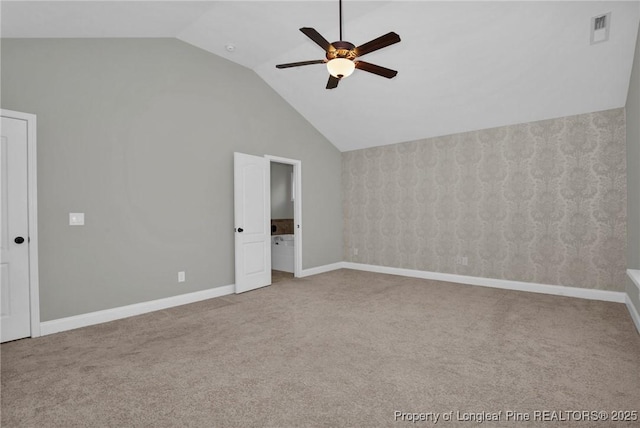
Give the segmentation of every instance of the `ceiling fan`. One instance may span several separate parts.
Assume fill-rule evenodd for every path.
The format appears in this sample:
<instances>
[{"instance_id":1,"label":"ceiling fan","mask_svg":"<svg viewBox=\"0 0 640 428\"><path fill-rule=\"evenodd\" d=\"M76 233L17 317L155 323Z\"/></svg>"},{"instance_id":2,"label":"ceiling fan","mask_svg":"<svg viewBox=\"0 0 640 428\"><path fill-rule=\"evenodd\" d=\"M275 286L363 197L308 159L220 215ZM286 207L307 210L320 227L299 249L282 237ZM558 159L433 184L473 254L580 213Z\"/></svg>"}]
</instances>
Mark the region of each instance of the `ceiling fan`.
<instances>
[{"instance_id":1,"label":"ceiling fan","mask_svg":"<svg viewBox=\"0 0 640 428\"><path fill-rule=\"evenodd\" d=\"M339 0L339 14L340 40L330 43L319 33L314 28L306 27L300 28L300 31L326 51L326 59L296 62L276 65L276 68L281 69L309 65L326 63L330 74L326 89L333 89L337 87L340 80L352 74L355 68L391 79L397 75L397 71L366 62L357 60L357 58L401 41L399 35L394 32L390 32L357 47L350 42L342 40L342 0Z\"/></svg>"}]
</instances>

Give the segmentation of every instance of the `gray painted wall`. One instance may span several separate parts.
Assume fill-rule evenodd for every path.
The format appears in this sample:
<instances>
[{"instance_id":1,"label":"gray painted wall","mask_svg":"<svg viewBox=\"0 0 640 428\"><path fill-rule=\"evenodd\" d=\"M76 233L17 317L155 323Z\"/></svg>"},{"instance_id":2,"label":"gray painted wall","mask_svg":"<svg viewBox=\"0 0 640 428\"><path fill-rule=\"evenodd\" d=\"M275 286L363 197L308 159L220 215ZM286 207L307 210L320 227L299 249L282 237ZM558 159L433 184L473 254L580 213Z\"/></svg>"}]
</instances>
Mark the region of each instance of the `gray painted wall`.
<instances>
[{"instance_id":1,"label":"gray painted wall","mask_svg":"<svg viewBox=\"0 0 640 428\"><path fill-rule=\"evenodd\" d=\"M288 164L284 164L273 162L271 164L271 219L294 219L294 205L291 199L291 174L293 170L293 166Z\"/></svg>"},{"instance_id":2,"label":"gray painted wall","mask_svg":"<svg viewBox=\"0 0 640 428\"><path fill-rule=\"evenodd\" d=\"M331 144L252 71L174 39L3 39L1 57L2 108L37 114L38 124L38 169L41 317L44 321L226 285L234 283L233 194L233 151L302 160L303 204L303 269L340 261L342 250L342 213L340 197L340 152ZM68 212L85 212L86 227L68 227ZM187 283L177 284L177 271L186 270Z\"/></svg>"},{"instance_id":3,"label":"gray painted wall","mask_svg":"<svg viewBox=\"0 0 640 428\"><path fill-rule=\"evenodd\" d=\"M434 138L343 153L343 198L345 218L345 260L401 268L578 287L621 291L625 288L626 218L625 132L624 109L607 111ZM457 257L466 258L467 265L457 263Z\"/></svg>"},{"instance_id":4,"label":"gray painted wall","mask_svg":"<svg viewBox=\"0 0 640 428\"><path fill-rule=\"evenodd\" d=\"M626 106L627 135L626 139L627 147L627 175L628 197L628 237L627 268L632 269L640 269L640 118L640 28L636 45L635 54ZM638 289L629 278L627 285L627 291L637 310L640 314L640 298Z\"/></svg>"}]
</instances>

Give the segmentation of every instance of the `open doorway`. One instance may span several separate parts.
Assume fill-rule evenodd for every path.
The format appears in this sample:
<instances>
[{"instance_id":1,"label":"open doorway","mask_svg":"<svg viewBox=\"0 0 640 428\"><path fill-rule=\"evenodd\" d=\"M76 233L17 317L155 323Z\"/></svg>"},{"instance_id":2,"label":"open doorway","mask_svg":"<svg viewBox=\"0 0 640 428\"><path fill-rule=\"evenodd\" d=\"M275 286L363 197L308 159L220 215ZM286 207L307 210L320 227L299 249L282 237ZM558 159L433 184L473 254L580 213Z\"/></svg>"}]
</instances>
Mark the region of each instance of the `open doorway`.
<instances>
[{"instance_id":1,"label":"open doorway","mask_svg":"<svg viewBox=\"0 0 640 428\"><path fill-rule=\"evenodd\" d=\"M302 274L302 211L301 198L302 190L300 161L266 155L262 157L234 152L234 210L235 262L235 290L236 294L267 286L272 283L271 242L271 208L270 167L272 162L292 165L291 193L293 197L293 221L290 228L293 239L294 268L292 275L299 278Z\"/></svg>"},{"instance_id":2,"label":"open doorway","mask_svg":"<svg viewBox=\"0 0 640 428\"><path fill-rule=\"evenodd\" d=\"M271 231L272 284L290 278L300 276L302 267L301 258L302 253L301 248L302 241L301 220L301 161L271 156L265 156L270 162Z\"/></svg>"}]
</instances>

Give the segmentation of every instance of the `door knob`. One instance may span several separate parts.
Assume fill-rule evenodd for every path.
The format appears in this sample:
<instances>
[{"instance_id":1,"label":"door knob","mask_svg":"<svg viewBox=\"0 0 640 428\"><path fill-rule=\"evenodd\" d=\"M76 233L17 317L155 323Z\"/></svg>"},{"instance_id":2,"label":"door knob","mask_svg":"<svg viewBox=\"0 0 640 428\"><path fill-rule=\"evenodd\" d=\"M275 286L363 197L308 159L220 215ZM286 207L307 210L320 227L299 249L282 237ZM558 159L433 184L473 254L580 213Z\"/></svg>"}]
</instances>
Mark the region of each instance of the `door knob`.
<instances>
[{"instance_id":1,"label":"door knob","mask_svg":"<svg viewBox=\"0 0 640 428\"><path fill-rule=\"evenodd\" d=\"M236 230L240 233L243 232L243 228L239 228Z\"/></svg>"},{"instance_id":2,"label":"door knob","mask_svg":"<svg viewBox=\"0 0 640 428\"><path fill-rule=\"evenodd\" d=\"M21 244L26 240L23 237L19 236L15 238L14 241L17 244Z\"/></svg>"}]
</instances>

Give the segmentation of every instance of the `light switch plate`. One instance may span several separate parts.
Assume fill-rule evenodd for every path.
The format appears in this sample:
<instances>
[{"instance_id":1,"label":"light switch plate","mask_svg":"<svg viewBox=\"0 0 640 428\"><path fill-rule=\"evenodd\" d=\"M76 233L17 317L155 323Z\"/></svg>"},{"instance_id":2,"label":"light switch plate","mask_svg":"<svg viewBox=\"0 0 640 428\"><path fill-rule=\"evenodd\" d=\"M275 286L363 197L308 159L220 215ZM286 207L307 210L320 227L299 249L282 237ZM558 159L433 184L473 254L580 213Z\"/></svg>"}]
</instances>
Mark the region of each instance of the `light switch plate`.
<instances>
[{"instance_id":1,"label":"light switch plate","mask_svg":"<svg viewBox=\"0 0 640 428\"><path fill-rule=\"evenodd\" d=\"M74 226L83 226L84 224L84 213L69 213L69 225Z\"/></svg>"}]
</instances>

